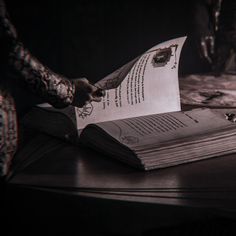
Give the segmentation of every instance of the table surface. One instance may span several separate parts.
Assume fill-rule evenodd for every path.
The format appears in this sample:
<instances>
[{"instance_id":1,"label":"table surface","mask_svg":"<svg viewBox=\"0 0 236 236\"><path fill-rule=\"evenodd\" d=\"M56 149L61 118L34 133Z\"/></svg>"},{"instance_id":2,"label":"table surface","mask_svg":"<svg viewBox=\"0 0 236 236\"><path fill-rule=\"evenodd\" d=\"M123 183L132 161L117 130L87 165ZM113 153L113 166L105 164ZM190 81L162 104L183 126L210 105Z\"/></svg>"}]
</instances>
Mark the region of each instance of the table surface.
<instances>
[{"instance_id":1,"label":"table surface","mask_svg":"<svg viewBox=\"0 0 236 236\"><path fill-rule=\"evenodd\" d=\"M18 191L16 195L12 194L8 201L17 203L11 208L18 207L19 198L30 208L34 207L36 201L42 204L36 209L44 214L45 209L54 206L52 212L60 214L62 203L68 208L68 214L76 214L81 211L85 214L92 212L87 218L88 222L94 217L95 221L100 218L99 225L106 229L110 227L110 231L117 228L134 231L143 228L150 228L175 223L198 218L202 219L217 216L235 218L236 214L236 154L228 155L162 169L145 172L130 167L112 158L80 146L74 146L59 139L43 134L35 134L24 147L20 149L16 155L12 176L8 180L8 187ZM194 106L187 105L181 109L186 111ZM129 220L129 227L126 225Z\"/></svg>"},{"instance_id":2,"label":"table surface","mask_svg":"<svg viewBox=\"0 0 236 236\"><path fill-rule=\"evenodd\" d=\"M15 184L34 187L51 189L51 191L67 191L71 194L89 196L101 198L150 203L157 204L164 204L185 206L208 207L232 211L236 209L236 205L235 201L236 195L236 154L212 158L205 160L162 169L145 172L135 169L107 156L85 148L81 146L74 146L60 140L43 134L39 134L31 140L29 144L22 149L15 157L16 161L14 174L9 180L9 184Z\"/></svg>"},{"instance_id":3,"label":"table surface","mask_svg":"<svg viewBox=\"0 0 236 236\"><path fill-rule=\"evenodd\" d=\"M94 227L114 233L121 232L138 232L160 227L186 223L187 221L202 220L217 217L235 218L236 204L236 154L218 157L168 168L149 171L143 171L135 169L107 156L85 148L81 146L74 146L63 141L44 134L37 134L16 154L13 174L8 180L9 193L6 201L11 205L10 212L27 212L30 220L33 210L42 215L44 220L46 215L50 219L56 215L60 216L55 225L61 220L63 225L67 217L73 215L73 219L80 219L83 225L89 225L93 222Z\"/></svg>"}]
</instances>

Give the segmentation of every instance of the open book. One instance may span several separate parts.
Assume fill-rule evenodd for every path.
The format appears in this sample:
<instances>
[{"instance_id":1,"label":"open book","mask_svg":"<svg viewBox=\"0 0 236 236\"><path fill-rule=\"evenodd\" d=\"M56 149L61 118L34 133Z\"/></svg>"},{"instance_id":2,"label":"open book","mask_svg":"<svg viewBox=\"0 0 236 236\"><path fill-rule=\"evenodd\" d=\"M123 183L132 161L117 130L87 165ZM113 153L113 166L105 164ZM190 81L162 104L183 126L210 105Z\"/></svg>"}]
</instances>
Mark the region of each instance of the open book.
<instances>
[{"instance_id":1,"label":"open book","mask_svg":"<svg viewBox=\"0 0 236 236\"><path fill-rule=\"evenodd\" d=\"M84 145L92 147L131 165L146 170L166 167L199 160L231 153L236 151L236 124L224 118L229 114L227 110L213 110L205 108L206 109L198 109L182 112L172 112L143 116L139 117L106 122L95 124L91 124L86 127L81 134L81 140ZM236 114L234 111L232 114Z\"/></svg>"},{"instance_id":2,"label":"open book","mask_svg":"<svg viewBox=\"0 0 236 236\"><path fill-rule=\"evenodd\" d=\"M80 143L133 166L146 170L171 166L230 153L236 151L236 141L234 137L236 133L235 124L225 118L226 110L198 109L184 112L180 110L180 103L178 79L178 63L185 36L159 44L98 82L97 86L106 89L106 95L101 103L95 103L89 104L82 108L69 107L63 110L51 108L35 108L28 118L28 122L38 120L37 125L42 130L55 136L65 138L73 142Z\"/></svg>"},{"instance_id":3,"label":"open book","mask_svg":"<svg viewBox=\"0 0 236 236\"><path fill-rule=\"evenodd\" d=\"M153 47L115 71L99 81L95 85L107 91L101 103L97 103L93 102L81 108L72 107L68 107L64 109L56 109L47 104L41 104L30 113L25 116L24 122L39 129L58 137L72 137L72 141L75 141L75 136L79 136L82 130L89 124L137 117L174 111L181 111L178 74L178 68L179 60L182 48L187 37L180 37L157 45ZM54 113L52 119L50 119L50 112ZM44 118L39 119L44 112Z\"/></svg>"}]
</instances>

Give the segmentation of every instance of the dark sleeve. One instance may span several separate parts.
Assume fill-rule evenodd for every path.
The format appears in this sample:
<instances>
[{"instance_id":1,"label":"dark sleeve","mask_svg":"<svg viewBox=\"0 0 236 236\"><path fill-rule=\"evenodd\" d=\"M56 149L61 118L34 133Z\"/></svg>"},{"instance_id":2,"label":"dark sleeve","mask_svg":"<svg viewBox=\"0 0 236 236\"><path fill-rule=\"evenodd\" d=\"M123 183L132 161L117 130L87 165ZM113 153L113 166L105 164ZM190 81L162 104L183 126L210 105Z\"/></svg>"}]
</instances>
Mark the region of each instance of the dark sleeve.
<instances>
[{"instance_id":1,"label":"dark sleeve","mask_svg":"<svg viewBox=\"0 0 236 236\"><path fill-rule=\"evenodd\" d=\"M75 87L72 81L67 79L61 75L55 73L40 62L33 56L31 54L21 43L16 43L13 49L9 55L9 62L22 76L31 90L33 90L36 94L40 95L43 99L55 107L62 108L72 104L74 97L75 91Z\"/></svg>"},{"instance_id":2,"label":"dark sleeve","mask_svg":"<svg viewBox=\"0 0 236 236\"><path fill-rule=\"evenodd\" d=\"M18 40L16 31L14 26L9 19L9 17L3 0L0 0L0 38L5 40L0 40L1 43L4 43L7 48L5 50L7 55L6 59L13 68L23 76L21 76L25 81L30 89L32 90L41 97L47 102L54 106L59 108L68 106L73 102L75 91L75 86L73 82L60 75L55 73L37 60ZM0 45L3 47L5 45Z\"/></svg>"}]
</instances>

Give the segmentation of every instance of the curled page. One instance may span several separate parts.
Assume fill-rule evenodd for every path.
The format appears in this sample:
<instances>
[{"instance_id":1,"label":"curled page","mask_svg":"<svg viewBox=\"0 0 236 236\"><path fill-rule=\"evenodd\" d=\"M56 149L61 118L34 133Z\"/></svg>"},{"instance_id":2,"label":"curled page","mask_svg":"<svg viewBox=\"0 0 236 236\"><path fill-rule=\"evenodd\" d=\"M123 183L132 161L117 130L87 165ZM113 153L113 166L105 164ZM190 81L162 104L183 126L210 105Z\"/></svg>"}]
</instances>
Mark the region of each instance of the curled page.
<instances>
[{"instance_id":1,"label":"curled page","mask_svg":"<svg viewBox=\"0 0 236 236\"><path fill-rule=\"evenodd\" d=\"M96 86L100 87L106 90L106 94L101 103L92 103L88 104L82 108L75 108L76 110L77 129L81 130L88 124L141 116L180 110L180 100L178 74L178 67L181 50L186 37L181 37L156 45L141 55L98 82Z\"/></svg>"}]
</instances>

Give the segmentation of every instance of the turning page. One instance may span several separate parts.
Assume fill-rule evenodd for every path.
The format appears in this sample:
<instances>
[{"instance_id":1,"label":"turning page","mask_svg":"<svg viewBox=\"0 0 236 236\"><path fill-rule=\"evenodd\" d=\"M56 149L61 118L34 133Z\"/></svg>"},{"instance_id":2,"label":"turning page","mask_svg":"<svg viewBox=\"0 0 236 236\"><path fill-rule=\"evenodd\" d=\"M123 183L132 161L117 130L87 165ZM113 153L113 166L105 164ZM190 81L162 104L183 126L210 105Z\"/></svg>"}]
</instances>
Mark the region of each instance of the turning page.
<instances>
[{"instance_id":1,"label":"turning page","mask_svg":"<svg viewBox=\"0 0 236 236\"><path fill-rule=\"evenodd\" d=\"M95 85L106 90L106 94L101 103L92 103L88 104L82 108L76 108L77 129L80 130L84 128L87 124L141 116L180 110L180 101L178 75L178 67L181 50L186 37L180 37L157 45L147 51L139 57L128 63L113 73L109 75Z\"/></svg>"}]
</instances>

